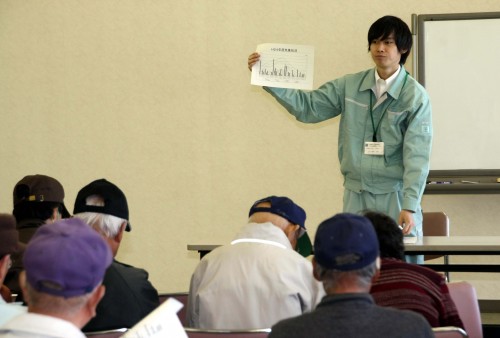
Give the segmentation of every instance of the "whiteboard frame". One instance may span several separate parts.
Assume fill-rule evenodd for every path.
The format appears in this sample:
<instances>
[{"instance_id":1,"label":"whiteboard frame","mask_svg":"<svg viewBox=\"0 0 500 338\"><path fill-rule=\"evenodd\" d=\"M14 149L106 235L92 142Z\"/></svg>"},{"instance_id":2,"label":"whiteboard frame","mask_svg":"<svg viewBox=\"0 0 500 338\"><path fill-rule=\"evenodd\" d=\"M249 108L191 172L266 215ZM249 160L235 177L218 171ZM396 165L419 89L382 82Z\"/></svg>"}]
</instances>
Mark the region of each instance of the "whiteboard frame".
<instances>
[{"instance_id":1,"label":"whiteboard frame","mask_svg":"<svg viewBox=\"0 0 500 338\"><path fill-rule=\"evenodd\" d=\"M462 184L457 184L441 186L427 186L425 193L500 193L500 183L496 183L496 178L500 177L500 168L491 168L489 169L465 169L430 170L428 181L438 181L442 178L445 177L457 183L471 177L480 182L482 184L471 186L466 186ZM414 50L416 63L413 67L418 81L425 87L426 83L425 74L425 23L429 21L471 20L500 19L500 12L480 12L476 13L462 13L440 14L424 14L412 16L412 23L413 33L416 37L417 44L414 46Z\"/></svg>"},{"instance_id":2,"label":"whiteboard frame","mask_svg":"<svg viewBox=\"0 0 500 338\"><path fill-rule=\"evenodd\" d=\"M425 40L424 42L425 34L425 22L430 21L440 21L465 20L500 19L500 12L480 12L476 13L464 13L442 14L421 14L416 16L417 24L416 28L417 44L416 48L417 54L417 63L416 67L417 71L417 79L425 88Z\"/></svg>"}]
</instances>

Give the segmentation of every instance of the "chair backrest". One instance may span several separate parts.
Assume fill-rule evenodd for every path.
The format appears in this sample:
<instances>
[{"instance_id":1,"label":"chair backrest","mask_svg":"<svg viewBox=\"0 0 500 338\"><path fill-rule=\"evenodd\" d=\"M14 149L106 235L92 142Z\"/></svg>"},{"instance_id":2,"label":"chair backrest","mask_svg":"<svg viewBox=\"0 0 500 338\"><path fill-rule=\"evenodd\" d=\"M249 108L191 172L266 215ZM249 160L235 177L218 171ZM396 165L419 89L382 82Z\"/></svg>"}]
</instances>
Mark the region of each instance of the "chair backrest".
<instances>
[{"instance_id":1,"label":"chair backrest","mask_svg":"<svg viewBox=\"0 0 500 338\"><path fill-rule=\"evenodd\" d=\"M100 338L117 338L125 334L128 329L126 328L119 328L121 329L108 330L98 331L88 332L84 332L85 337Z\"/></svg>"},{"instance_id":2,"label":"chair backrest","mask_svg":"<svg viewBox=\"0 0 500 338\"><path fill-rule=\"evenodd\" d=\"M481 338L483 337L481 317L476 291L474 287L469 283L464 281L452 282L447 284L452 298L457 308L460 317L464 325L465 330L470 338Z\"/></svg>"},{"instance_id":3,"label":"chair backrest","mask_svg":"<svg viewBox=\"0 0 500 338\"><path fill-rule=\"evenodd\" d=\"M423 236L449 236L449 219L447 215L443 212L423 212L423 225L422 223ZM428 260L443 257L443 255L424 255L424 260Z\"/></svg>"},{"instance_id":4,"label":"chair backrest","mask_svg":"<svg viewBox=\"0 0 500 338\"><path fill-rule=\"evenodd\" d=\"M160 300L160 304L161 304L166 300L169 298L174 298L180 302L184 305L181 309L177 314L183 326L187 326L187 322L186 318L187 314L187 310L188 292L177 292L173 293L160 293L159 296Z\"/></svg>"},{"instance_id":5,"label":"chair backrest","mask_svg":"<svg viewBox=\"0 0 500 338\"><path fill-rule=\"evenodd\" d=\"M186 327L185 330L189 338L251 338L267 338L272 329L259 329L243 331L239 330L238 331L224 330L208 330L198 329Z\"/></svg>"},{"instance_id":6,"label":"chair backrest","mask_svg":"<svg viewBox=\"0 0 500 338\"><path fill-rule=\"evenodd\" d=\"M442 327L434 328L432 329L434 333L435 338L467 338L468 336L466 332L462 329L457 327L449 326L451 327Z\"/></svg>"}]
</instances>

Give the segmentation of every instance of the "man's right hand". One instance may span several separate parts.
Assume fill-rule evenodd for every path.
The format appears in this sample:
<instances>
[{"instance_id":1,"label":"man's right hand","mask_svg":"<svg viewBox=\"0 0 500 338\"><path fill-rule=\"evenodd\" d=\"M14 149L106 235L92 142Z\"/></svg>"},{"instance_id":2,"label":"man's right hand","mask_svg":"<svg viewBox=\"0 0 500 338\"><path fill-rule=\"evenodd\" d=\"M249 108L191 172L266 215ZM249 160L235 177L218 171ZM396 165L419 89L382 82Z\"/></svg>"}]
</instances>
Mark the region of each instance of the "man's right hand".
<instances>
[{"instance_id":1,"label":"man's right hand","mask_svg":"<svg viewBox=\"0 0 500 338\"><path fill-rule=\"evenodd\" d=\"M251 71L254 64L258 62L260 58L260 54L256 52L250 54L248 58L248 69Z\"/></svg>"}]
</instances>

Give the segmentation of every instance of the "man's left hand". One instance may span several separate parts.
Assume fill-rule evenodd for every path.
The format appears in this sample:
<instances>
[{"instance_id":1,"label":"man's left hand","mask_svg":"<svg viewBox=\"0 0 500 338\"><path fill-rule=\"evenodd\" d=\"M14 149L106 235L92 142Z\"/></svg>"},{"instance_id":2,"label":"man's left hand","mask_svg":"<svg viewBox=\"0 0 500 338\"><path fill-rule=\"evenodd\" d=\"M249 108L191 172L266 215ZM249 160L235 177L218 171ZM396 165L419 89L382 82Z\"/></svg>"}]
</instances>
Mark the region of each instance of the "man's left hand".
<instances>
[{"instance_id":1,"label":"man's left hand","mask_svg":"<svg viewBox=\"0 0 500 338\"><path fill-rule=\"evenodd\" d=\"M402 231L404 235L407 235L411 233L411 231L415 225L414 221L413 212L408 210L401 210L398 221L398 223L403 229Z\"/></svg>"}]
</instances>

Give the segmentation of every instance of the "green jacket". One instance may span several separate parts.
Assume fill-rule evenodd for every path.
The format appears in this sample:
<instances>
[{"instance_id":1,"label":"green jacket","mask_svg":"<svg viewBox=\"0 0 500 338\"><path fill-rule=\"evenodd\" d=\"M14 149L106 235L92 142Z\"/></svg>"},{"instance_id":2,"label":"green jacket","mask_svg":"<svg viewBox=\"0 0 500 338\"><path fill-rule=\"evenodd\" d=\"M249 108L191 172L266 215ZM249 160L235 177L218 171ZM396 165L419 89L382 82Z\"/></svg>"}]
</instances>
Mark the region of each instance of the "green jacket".
<instances>
[{"instance_id":1,"label":"green jacket","mask_svg":"<svg viewBox=\"0 0 500 338\"><path fill-rule=\"evenodd\" d=\"M377 195L401 190L403 194L403 209L416 210L424 190L429 169L432 135L431 107L428 95L422 86L402 68L390 87L387 99L376 107L376 99L372 90L375 86L375 69L368 70L348 75L326 83L316 90L310 91L263 87L299 121L306 123L317 123L341 115L339 128L338 153L345 188L355 191L365 190ZM384 156L364 155L364 142L373 140L374 130L373 125L377 126L381 122L377 130L378 141L384 141ZM370 112L370 95L373 103L373 123Z\"/></svg>"}]
</instances>

